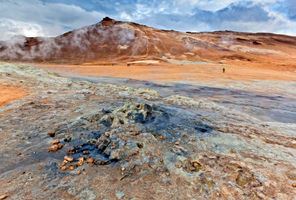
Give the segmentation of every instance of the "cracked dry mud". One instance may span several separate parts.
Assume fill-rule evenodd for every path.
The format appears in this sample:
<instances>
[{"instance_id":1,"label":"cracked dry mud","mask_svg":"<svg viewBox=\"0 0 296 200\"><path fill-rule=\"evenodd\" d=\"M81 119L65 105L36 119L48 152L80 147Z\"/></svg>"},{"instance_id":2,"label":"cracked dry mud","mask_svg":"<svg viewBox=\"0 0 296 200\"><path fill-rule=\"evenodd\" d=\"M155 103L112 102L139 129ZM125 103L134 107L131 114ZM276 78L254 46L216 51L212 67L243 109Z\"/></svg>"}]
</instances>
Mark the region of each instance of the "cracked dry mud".
<instances>
[{"instance_id":1,"label":"cracked dry mud","mask_svg":"<svg viewBox=\"0 0 296 200\"><path fill-rule=\"evenodd\" d=\"M0 131L1 135L0 152L0 195L7 195L7 199L186 199L296 199L296 189L292 186L296 181L295 157L296 139L295 135L296 127L293 117L295 116L295 103L288 104L293 98L268 98L269 104L256 108L252 99L238 100L229 106L229 102L219 102L219 98L187 96L181 92L163 95L170 87L160 87L158 91L150 88L134 88L120 85L82 81L64 77L25 65L15 65L3 63L0 66L0 84L28 91L28 95L0 107ZM290 111L290 116L281 120L276 117L267 120L261 113L274 109L277 104ZM233 90L236 96L242 95L242 90Z\"/></svg>"}]
</instances>

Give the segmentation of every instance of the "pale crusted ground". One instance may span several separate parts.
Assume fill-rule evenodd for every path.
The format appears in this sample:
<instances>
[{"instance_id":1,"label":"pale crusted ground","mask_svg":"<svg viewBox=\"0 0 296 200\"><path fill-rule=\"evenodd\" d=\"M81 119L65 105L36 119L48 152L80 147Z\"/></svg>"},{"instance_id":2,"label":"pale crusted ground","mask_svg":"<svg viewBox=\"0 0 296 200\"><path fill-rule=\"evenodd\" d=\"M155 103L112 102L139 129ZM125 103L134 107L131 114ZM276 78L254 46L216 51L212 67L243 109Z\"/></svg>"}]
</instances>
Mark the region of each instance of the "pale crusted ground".
<instances>
[{"instance_id":1,"label":"pale crusted ground","mask_svg":"<svg viewBox=\"0 0 296 200\"><path fill-rule=\"evenodd\" d=\"M221 83L214 82L178 84L174 83L160 84L114 79L105 80L85 77L66 78L24 65L0 64L0 83L22 90L31 91L28 95L18 100L12 101L0 108L0 132L1 136L0 151L0 195L5 194L11 199L295 199L296 191L292 184L296 182L295 143L296 124L295 119L296 107L294 94L295 82L264 81ZM56 138L64 147L55 152L47 152ZM72 156L74 161L65 165L65 171L61 170L64 155ZM77 165L80 157L85 159L81 167ZM95 163L85 163L88 158L94 159ZM49 136L48 132L56 133L54 138Z\"/></svg>"}]
</instances>

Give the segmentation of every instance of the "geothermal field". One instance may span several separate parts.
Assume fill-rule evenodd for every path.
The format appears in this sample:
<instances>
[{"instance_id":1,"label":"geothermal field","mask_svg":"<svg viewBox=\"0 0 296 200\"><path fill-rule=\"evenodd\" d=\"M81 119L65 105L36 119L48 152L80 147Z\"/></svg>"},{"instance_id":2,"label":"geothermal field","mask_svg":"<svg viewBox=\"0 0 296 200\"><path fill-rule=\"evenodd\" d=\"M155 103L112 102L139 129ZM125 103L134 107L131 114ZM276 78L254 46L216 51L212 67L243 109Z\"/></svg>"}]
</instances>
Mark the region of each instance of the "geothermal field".
<instances>
[{"instance_id":1,"label":"geothermal field","mask_svg":"<svg viewBox=\"0 0 296 200\"><path fill-rule=\"evenodd\" d=\"M214 199L237 200L250 199L296 200L296 37L267 33L244 33L227 31L194 33L161 30L134 23L117 21L106 17L99 23L69 32L56 37L16 37L8 41L0 42L0 191L0 199L126 199L130 200L155 199L189 200Z\"/></svg>"}]
</instances>

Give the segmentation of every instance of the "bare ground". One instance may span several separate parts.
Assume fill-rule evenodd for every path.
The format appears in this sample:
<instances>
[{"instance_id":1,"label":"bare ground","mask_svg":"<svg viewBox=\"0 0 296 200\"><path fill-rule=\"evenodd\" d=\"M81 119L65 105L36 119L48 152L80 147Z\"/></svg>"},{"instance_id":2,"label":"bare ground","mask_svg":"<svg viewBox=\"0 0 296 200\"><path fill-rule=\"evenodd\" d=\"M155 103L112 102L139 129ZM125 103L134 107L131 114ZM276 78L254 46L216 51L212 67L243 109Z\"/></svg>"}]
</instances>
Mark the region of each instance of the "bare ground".
<instances>
[{"instance_id":1,"label":"bare ground","mask_svg":"<svg viewBox=\"0 0 296 200\"><path fill-rule=\"evenodd\" d=\"M293 185L296 181L295 144L295 82L270 80L245 82L218 83L209 81L192 85L180 83L180 79L174 83L128 82L130 87L122 85L119 79L110 79L111 84L101 82L95 79L88 81L89 77L67 78L25 65L15 65L3 63L0 66L0 84L31 92L25 97L9 102L0 108L0 132L1 136L0 151L0 195L8 195L7 199L295 199L296 191ZM48 151L55 145L51 142L63 145L56 151Z\"/></svg>"}]
</instances>

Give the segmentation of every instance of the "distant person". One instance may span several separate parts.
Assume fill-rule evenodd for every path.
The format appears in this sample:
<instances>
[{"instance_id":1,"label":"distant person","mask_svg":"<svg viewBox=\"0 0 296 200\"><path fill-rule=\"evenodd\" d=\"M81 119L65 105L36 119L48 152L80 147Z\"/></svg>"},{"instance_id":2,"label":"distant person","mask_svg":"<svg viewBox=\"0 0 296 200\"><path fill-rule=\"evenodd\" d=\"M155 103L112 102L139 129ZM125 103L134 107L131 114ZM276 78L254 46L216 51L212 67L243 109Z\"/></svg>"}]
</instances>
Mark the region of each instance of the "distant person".
<instances>
[{"instance_id":1,"label":"distant person","mask_svg":"<svg viewBox=\"0 0 296 200\"><path fill-rule=\"evenodd\" d=\"M223 69L223 73L225 73L226 69L224 67Z\"/></svg>"}]
</instances>

